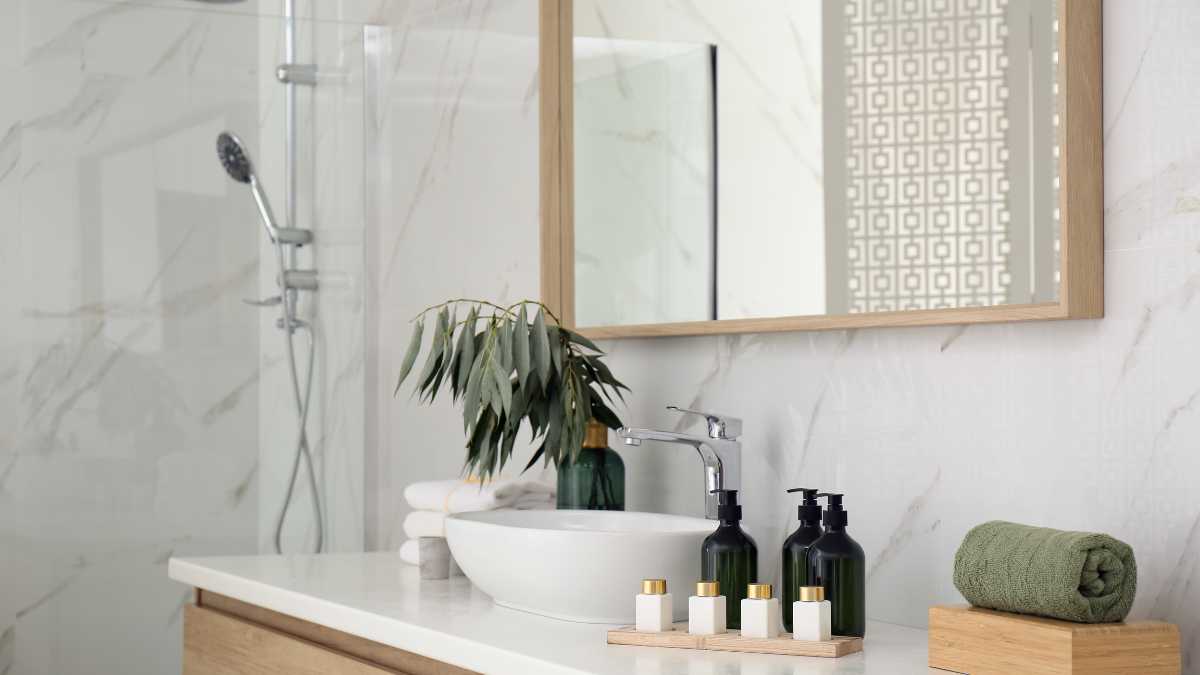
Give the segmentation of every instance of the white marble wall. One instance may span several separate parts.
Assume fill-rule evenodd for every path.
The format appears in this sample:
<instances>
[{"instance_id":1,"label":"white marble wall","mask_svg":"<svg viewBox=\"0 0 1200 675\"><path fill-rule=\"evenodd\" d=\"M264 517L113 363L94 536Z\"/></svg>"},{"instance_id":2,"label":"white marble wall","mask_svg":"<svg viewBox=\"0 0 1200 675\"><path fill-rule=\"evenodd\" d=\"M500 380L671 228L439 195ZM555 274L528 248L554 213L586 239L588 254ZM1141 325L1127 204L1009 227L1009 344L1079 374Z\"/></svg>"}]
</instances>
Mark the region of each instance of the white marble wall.
<instances>
[{"instance_id":1,"label":"white marble wall","mask_svg":"<svg viewBox=\"0 0 1200 675\"><path fill-rule=\"evenodd\" d=\"M508 302L537 296L538 167L537 4L534 0L461 1L415 0L389 26L385 50L390 58L381 75L384 93L368 122L368 133L385 152L371 180L367 252L372 306L368 308L369 332L378 341L368 347L368 388L376 394L368 402L368 448L376 449L367 466L367 520L370 546L396 549L403 540L401 522L407 511L401 492L409 482L457 475L462 466L461 414L447 405L420 408L410 399L408 387L393 397L402 344L407 344L413 316L427 305L457 297L479 297Z\"/></svg>"},{"instance_id":2,"label":"white marble wall","mask_svg":"<svg viewBox=\"0 0 1200 675\"><path fill-rule=\"evenodd\" d=\"M1192 0L1110 0L1105 4L1106 318L1100 321L612 342L612 368L634 388L628 423L676 426L663 404L676 403L740 414L746 419L744 484L747 518L763 552L764 577L779 572L774 553L795 515L785 488L806 485L846 491L851 530L868 551L870 615L878 619L921 626L929 603L957 600L950 574L954 549L969 526L993 517L1111 533L1133 544L1139 559L1140 589L1134 615L1168 619L1182 625L1187 673L1200 673L1200 456L1194 448L1200 429L1200 301L1200 91L1193 80L1200 63L1200 5ZM388 185L397 211L383 222L388 282L380 287L379 404L369 535L373 547L394 547L403 511L399 492L409 480L453 475L459 466L460 426L447 405L431 411L390 396L389 382L401 350L404 322L414 307L462 291L508 299L536 293L536 108L531 89L535 66L528 58L502 64L494 30L527 36L537 30L533 0L491 3L493 13L455 16L457 31L430 45L448 64L428 77L397 78L393 87L413 125L409 153L395 156ZM628 465L630 508L700 513L700 467L690 450L646 445L621 451Z\"/></svg>"},{"instance_id":3,"label":"white marble wall","mask_svg":"<svg viewBox=\"0 0 1200 675\"><path fill-rule=\"evenodd\" d=\"M280 180L281 97L273 75L282 30L278 17L189 2L124 2L93 0L14 0L0 3L0 378L0 674L177 673L185 590L165 578L169 556L259 551L260 520L273 520L285 474L259 458L286 456L295 433L294 413L277 402L288 402L274 320L241 303L273 288L274 261L262 256L262 230L247 190L226 178L214 155L215 134L226 128L239 132L272 182ZM331 131L303 136L312 156L329 164L304 180L318 187L303 204L318 237L316 263L351 280L329 286L317 315L323 336L312 430L323 464L337 548L361 546L362 508L362 172L362 26L323 20L309 35L322 62L349 66L349 88L323 95L309 127ZM270 193L282 213L282 194L272 183ZM309 520L301 504L296 520Z\"/></svg>"}]
</instances>

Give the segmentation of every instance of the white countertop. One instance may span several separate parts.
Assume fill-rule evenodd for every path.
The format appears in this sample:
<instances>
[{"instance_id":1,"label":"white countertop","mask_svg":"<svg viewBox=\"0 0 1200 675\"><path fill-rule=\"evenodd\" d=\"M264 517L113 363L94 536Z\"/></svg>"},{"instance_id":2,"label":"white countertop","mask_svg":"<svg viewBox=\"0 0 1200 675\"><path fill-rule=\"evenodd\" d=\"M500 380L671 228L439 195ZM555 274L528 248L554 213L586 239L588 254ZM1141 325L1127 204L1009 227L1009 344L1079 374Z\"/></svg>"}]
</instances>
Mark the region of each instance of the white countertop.
<instances>
[{"instance_id":1,"label":"white countertop","mask_svg":"<svg viewBox=\"0 0 1200 675\"><path fill-rule=\"evenodd\" d=\"M793 675L812 673L903 675L911 673L946 673L927 668L926 631L878 622L868 622L864 652L836 659L779 656L609 645L605 642L608 626L563 622L497 606L463 576L444 581L421 581L417 568L403 564L393 553L277 556L259 556L170 559L168 574L173 580L351 634L482 673L529 675L572 675L591 672L606 675L652 674L657 675L718 674Z\"/></svg>"}]
</instances>

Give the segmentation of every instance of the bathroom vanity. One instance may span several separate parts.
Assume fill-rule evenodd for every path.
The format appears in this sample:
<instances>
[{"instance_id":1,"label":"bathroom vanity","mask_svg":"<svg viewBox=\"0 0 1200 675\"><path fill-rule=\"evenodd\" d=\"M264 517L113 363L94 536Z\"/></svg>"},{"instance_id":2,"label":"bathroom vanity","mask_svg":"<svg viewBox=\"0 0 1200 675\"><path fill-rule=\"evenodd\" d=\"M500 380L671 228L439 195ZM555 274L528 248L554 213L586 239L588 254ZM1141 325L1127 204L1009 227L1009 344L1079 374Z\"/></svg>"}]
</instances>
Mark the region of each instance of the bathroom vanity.
<instances>
[{"instance_id":1,"label":"bathroom vanity","mask_svg":"<svg viewBox=\"0 0 1200 675\"><path fill-rule=\"evenodd\" d=\"M652 673L656 675L729 672L776 674L827 673L909 674L946 672L927 668L927 634L923 630L869 621L865 652L836 659L795 657L606 645L605 636L610 626L559 621L498 606L462 576L443 581L421 581L415 567L405 565L392 553L345 554L171 559L169 577L196 589L194 602L185 607L183 673L193 675L296 673L451 675L470 672L533 675Z\"/></svg>"}]
</instances>

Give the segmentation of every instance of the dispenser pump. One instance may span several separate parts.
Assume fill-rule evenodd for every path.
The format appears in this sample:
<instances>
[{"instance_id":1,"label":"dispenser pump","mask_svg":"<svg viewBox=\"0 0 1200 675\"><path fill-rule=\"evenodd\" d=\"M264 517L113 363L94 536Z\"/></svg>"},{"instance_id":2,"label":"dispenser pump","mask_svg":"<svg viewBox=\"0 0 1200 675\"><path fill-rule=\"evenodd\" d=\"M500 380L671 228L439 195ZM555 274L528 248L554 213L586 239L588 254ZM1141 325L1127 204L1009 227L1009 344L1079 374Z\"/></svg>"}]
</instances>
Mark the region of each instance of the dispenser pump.
<instances>
[{"instance_id":1,"label":"dispenser pump","mask_svg":"<svg viewBox=\"0 0 1200 675\"><path fill-rule=\"evenodd\" d=\"M821 516L821 508L817 500L819 492L817 489L799 488L794 488L786 491L790 493L800 492L802 497L802 502L797 508L797 517L802 522L807 522L815 524L819 523Z\"/></svg>"},{"instance_id":2,"label":"dispenser pump","mask_svg":"<svg viewBox=\"0 0 1200 675\"><path fill-rule=\"evenodd\" d=\"M731 490L720 489L711 491L717 495L718 503L718 507L717 511L719 520L724 523L734 523L739 522L742 518L742 508L737 501L737 490Z\"/></svg>"},{"instance_id":3,"label":"dispenser pump","mask_svg":"<svg viewBox=\"0 0 1200 675\"><path fill-rule=\"evenodd\" d=\"M822 524L828 529L832 528L836 529L845 528L848 522L848 514L845 510L842 503L843 494L835 493L818 493L815 497L824 497L828 499L828 504L822 515Z\"/></svg>"}]
</instances>

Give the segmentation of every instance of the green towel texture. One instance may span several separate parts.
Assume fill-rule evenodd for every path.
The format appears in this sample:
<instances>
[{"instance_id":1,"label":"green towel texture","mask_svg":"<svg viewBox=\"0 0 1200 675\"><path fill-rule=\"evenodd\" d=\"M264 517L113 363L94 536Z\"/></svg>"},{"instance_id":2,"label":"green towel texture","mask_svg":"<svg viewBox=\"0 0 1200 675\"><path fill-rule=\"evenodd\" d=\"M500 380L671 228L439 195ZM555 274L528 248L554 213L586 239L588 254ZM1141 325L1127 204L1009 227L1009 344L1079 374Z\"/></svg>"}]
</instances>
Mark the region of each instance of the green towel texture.
<instances>
[{"instance_id":1,"label":"green towel texture","mask_svg":"<svg viewBox=\"0 0 1200 675\"><path fill-rule=\"evenodd\" d=\"M1001 521L990 521L974 528L967 533L955 556L954 584L967 601L975 606L1003 611L1041 616L1082 623L1120 622L1128 615L1136 593L1136 565L1132 547L1105 534L1054 530Z\"/></svg>"}]
</instances>

